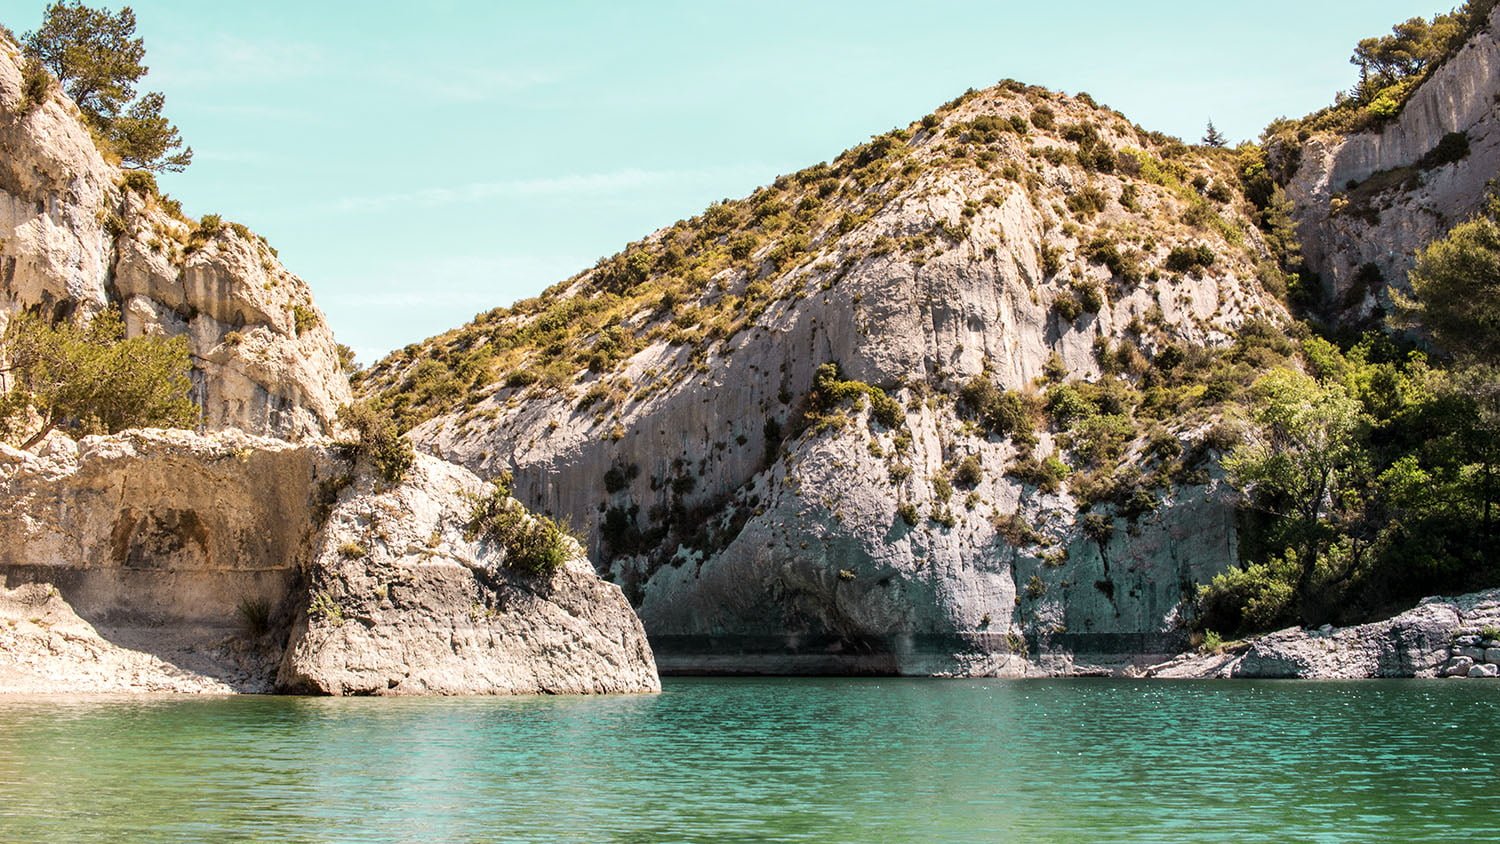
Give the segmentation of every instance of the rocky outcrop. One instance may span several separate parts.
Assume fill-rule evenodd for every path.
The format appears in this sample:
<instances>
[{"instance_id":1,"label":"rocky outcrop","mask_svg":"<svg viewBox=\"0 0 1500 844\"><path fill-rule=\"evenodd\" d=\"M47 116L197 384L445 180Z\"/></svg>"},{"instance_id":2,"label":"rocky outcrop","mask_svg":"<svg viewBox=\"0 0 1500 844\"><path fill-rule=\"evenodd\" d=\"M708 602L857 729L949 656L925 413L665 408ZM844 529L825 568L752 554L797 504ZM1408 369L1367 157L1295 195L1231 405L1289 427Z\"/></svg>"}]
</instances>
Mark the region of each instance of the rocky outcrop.
<instances>
[{"instance_id":1,"label":"rocky outcrop","mask_svg":"<svg viewBox=\"0 0 1500 844\"><path fill-rule=\"evenodd\" d=\"M413 429L418 445L488 475L512 469L521 501L588 527L588 550L638 607L664 667L686 671L869 671L920 674L1022 673L1054 651L1101 649L1104 654L1169 654L1182 644L1186 589L1236 560L1233 509L1209 464L1176 489L1146 493L1129 514L1087 503L1074 485L1044 490L1007 472L1028 450L1039 459L1064 446L1046 430L1033 450L984 433L955 409L958 388L981 373L998 385L1035 396L1050 371L1084 383L1104 377L1108 350L1223 347L1248 320L1285 317L1255 275L1265 250L1231 195L1233 161L1149 135L1094 103L1014 84L969 95L917 124L654 235L540 298L394 355L373 370L363 388L400 406L432 394L460 395L453 407ZM899 419L878 421L868 404L825 420L807 415L817 367L828 362L899 402ZM1199 443L1211 420L1173 420L1176 446ZM1124 473L1157 464L1134 431ZM444 359L457 362L445 390L423 386ZM971 457L980 477L950 489L955 466ZM749 233L713 234L723 219Z\"/></svg>"},{"instance_id":2,"label":"rocky outcrop","mask_svg":"<svg viewBox=\"0 0 1500 844\"><path fill-rule=\"evenodd\" d=\"M1500 9L1494 10L1487 29L1479 33L1414 91L1397 118L1376 129L1345 136L1323 135L1308 139L1300 150L1300 163L1287 186L1309 268L1320 275L1344 319L1362 319L1390 308L1389 284L1403 289L1416 252L1479 209L1500 169L1500 20ZM1461 134L1468 149L1457 162L1435 153L1453 133Z\"/></svg>"},{"instance_id":3,"label":"rocky outcrop","mask_svg":"<svg viewBox=\"0 0 1500 844\"><path fill-rule=\"evenodd\" d=\"M551 577L525 577L508 570L501 550L465 537L470 499L488 488L467 471L421 456L400 485L382 485L334 446L315 442L295 444L230 431L211 436L161 431L134 431L75 442L54 434L37 455L0 447L0 496L11 515L0 524L0 691L307 691L334 694L487 694L652 691L659 687L643 630L617 587L599 581L580 553Z\"/></svg>"},{"instance_id":4,"label":"rocky outcrop","mask_svg":"<svg viewBox=\"0 0 1500 844\"><path fill-rule=\"evenodd\" d=\"M1455 676L1495 677L1500 669L1500 589L1449 598L1429 598L1413 609L1386 620L1345 628L1326 627L1314 630L1291 628L1259 637L1225 654L1187 655L1144 671L1145 676L1172 678L1213 677L1244 678L1346 679Z\"/></svg>"},{"instance_id":5,"label":"rocky outcrop","mask_svg":"<svg viewBox=\"0 0 1500 844\"><path fill-rule=\"evenodd\" d=\"M578 546L562 569L544 578L507 569L502 551L469 537L466 524L473 501L485 493L485 485L468 471L423 455L400 487L380 492L375 478L363 478L344 494L329 519L310 566L308 606L299 613L277 680L279 688L332 694L599 693L659 690L654 662L640 623L618 587L600 580Z\"/></svg>"},{"instance_id":6,"label":"rocky outcrop","mask_svg":"<svg viewBox=\"0 0 1500 844\"><path fill-rule=\"evenodd\" d=\"M243 227L208 218L198 224L186 220L173 202L157 195L149 180L132 179L100 155L75 106L58 91L40 105L24 102L16 48L0 38L0 279L0 332L15 312L34 308L52 316L90 315L108 307L121 310L130 336L151 333L187 336L194 367L195 395L207 429L238 428L255 433L294 439L331 432L337 408L351 398L338 347L306 284L281 266L272 247Z\"/></svg>"}]
</instances>

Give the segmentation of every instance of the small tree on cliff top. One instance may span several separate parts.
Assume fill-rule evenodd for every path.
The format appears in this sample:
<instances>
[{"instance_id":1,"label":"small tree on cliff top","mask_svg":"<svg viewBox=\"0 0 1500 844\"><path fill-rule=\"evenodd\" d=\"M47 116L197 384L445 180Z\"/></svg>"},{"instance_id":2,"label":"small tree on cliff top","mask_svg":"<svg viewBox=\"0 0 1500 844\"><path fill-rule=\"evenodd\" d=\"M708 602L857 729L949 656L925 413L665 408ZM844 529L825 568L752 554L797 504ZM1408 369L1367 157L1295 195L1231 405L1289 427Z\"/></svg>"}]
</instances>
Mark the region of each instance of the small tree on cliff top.
<instances>
[{"instance_id":1,"label":"small tree on cliff top","mask_svg":"<svg viewBox=\"0 0 1500 844\"><path fill-rule=\"evenodd\" d=\"M79 107L88 122L126 167L154 171L182 171L192 162L192 148L183 146L178 130L161 115L165 96L155 91L136 98L136 85L149 69L143 64L145 51L142 37L136 36L134 11L128 6L113 14L74 2L58 1L48 6L41 28L24 36L25 53L56 76L65 91Z\"/></svg>"}]
</instances>

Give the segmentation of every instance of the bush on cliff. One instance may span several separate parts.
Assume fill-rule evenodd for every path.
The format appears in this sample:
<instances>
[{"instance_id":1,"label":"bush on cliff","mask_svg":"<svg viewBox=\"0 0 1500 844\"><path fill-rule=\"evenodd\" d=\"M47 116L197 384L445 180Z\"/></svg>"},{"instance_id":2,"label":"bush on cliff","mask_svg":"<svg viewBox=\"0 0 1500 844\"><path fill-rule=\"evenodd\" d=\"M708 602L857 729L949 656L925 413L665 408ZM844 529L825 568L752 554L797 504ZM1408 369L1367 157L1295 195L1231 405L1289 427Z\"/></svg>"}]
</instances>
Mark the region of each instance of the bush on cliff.
<instances>
[{"instance_id":1,"label":"bush on cliff","mask_svg":"<svg viewBox=\"0 0 1500 844\"><path fill-rule=\"evenodd\" d=\"M125 339L123 323L114 311L104 311L84 326L65 320L55 325L34 314L17 314L6 328L0 357L9 361L0 374L0 435L29 449L56 428L79 434L112 433L135 427L192 427L198 422L199 410L190 398L190 360L185 336L169 338L151 335Z\"/></svg>"},{"instance_id":2,"label":"bush on cliff","mask_svg":"<svg viewBox=\"0 0 1500 844\"><path fill-rule=\"evenodd\" d=\"M344 406L339 410L338 421L353 431L355 439L345 443L355 456L368 458L382 479L393 484L400 482L416 459L411 443L400 434L390 416L367 402Z\"/></svg>"},{"instance_id":3,"label":"bush on cliff","mask_svg":"<svg viewBox=\"0 0 1500 844\"><path fill-rule=\"evenodd\" d=\"M548 576L566 563L570 553L568 534L557 522L544 516L529 513L510 494L510 490L503 484L498 484L492 494L476 499L467 526L467 537L496 543L505 551L505 566L535 576Z\"/></svg>"}]
</instances>

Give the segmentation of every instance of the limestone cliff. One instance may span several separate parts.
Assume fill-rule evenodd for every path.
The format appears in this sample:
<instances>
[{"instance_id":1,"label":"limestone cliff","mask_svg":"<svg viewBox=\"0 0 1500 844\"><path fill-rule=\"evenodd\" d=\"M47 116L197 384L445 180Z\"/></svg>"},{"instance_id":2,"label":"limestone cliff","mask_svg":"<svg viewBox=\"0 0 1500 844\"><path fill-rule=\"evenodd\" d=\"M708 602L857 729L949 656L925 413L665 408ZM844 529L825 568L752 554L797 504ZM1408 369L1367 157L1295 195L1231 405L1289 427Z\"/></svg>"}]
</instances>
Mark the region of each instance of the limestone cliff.
<instances>
[{"instance_id":1,"label":"limestone cliff","mask_svg":"<svg viewBox=\"0 0 1500 844\"><path fill-rule=\"evenodd\" d=\"M1416 252L1479 208L1500 168L1500 10L1493 10L1487 26L1421 84L1395 119L1374 129L1347 135L1321 133L1305 139L1294 153L1296 164L1287 186L1309 268L1321 277L1339 320L1354 321L1390 312L1389 286L1403 289Z\"/></svg>"},{"instance_id":2,"label":"limestone cliff","mask_svg":"<svg viewBox=\"0 0 1500 844\"><path fill-rule=\"evenodd\" d=\"M102 157L74 105L57 90L42 104L25 101L16 47L0 38L0 283L0 331L16 311L35 308L56 316L120 308L130 336L153 332L187 336L194 366L195 396L208 429L234 428L293 439L329 432L338 407L351 396L337 346L306 284L283 268L269 245L241 226L209 217L194 224L171 201L157 194L150 179L118 169Z\"/></svg>"},{"instance_id":3,"label":"limestone cliff","mask_svg":"<svg viewBox=\"0 0 1500 844\"><path fill-rule=\"evenodd\" d=\"M363 384L412 424L419 445L483 473L514 470L518 498L588 528L591 553L635 602L664 666L672 669L1017 674L1076 652L1109 655L1175 652L1190 589L1237 559L1233 511L1213 464L1216 389L1194 379L1235 371L1241 334L1276 335L1285 312L1257 280L1266 253L1235 187L1233 153L1192 148L1140 129L1091 101L1009 83L963 97L917 123L661 231L535 299L391 356ZM1103 415L1124 426L1098 454L1086 424L1053 424L1065 384L1121 394L1131 409L1150 404L1138 390L1157 385L1164 404L1149 412L1118 408ZM979 385L1013 392L1030 416L1007 436L968 408ZM819 366L839 365L842 403L816 395ZM1073 479L1046 478L1049 454L1073 463Z\"/></svg>"},{"instance_id":4,"label":"limestone cliff","mask_svg":"<svg viewBox=\"0 0 1500 844\"><path fill-rule=\"evenodd\" d=\"M0 494L9 514L0 523L0 691L290 691L338 694L643 692L660 688L642 628L618 588L600 581L577 550L563 569L544 578L517 574L505 565L504 552L467 536L470 501L487 487L469 472L423 455L396 486L381 482L339 448L317 443L294 444L230 431L207 437L186 432L136 431L74 442L55 434L37 455L0 446Z\"/></svg>"}]
</instances>

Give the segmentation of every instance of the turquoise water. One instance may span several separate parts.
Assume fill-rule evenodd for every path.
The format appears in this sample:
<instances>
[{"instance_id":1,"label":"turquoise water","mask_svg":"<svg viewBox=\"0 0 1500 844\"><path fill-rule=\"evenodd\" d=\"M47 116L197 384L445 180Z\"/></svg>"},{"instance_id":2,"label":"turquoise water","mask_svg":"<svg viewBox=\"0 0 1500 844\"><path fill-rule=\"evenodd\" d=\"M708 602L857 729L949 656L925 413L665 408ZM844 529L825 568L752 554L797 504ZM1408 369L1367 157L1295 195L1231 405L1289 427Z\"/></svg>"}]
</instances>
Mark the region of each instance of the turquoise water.
<instances>
[{"instance_id":1,"label":"turquoise water","mask_svg":"<svg viewBox=\"0 0 1500 844\"><path fill-rule=\"evenodd\" d=\"M1035 682L844 679L669 679L661 696L515 699L0 699L0 841L242 840L357 841L1243 841L1500 840L1500 684L1462 681L1335 683L1057 681Z\"/></svg>"}]
</instances>

